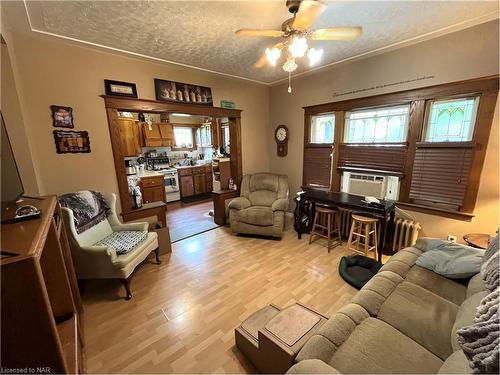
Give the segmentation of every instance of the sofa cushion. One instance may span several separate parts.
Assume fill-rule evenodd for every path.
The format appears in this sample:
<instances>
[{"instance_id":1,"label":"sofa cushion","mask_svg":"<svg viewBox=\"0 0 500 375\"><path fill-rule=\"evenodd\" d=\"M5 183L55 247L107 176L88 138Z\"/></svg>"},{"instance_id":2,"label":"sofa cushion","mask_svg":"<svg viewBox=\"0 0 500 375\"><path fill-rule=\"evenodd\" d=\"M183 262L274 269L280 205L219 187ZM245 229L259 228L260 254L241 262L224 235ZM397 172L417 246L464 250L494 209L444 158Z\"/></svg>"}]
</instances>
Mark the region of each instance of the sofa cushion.
<instances>
[{"instance_id":1,"label":"sofa cushion","mask_svg":"<svg viewBox=\"0 0 500 375\"><path fill-rule=\"evenodd\" d=\"M95 243L94 246L106 246L114 248L118 255L125 254L129 252L135 248L138 244L146 239L148 235L148 231L118 231L112 233L100 240Z\"/></svg>"},{"instance_id":2,"label":"sofa cushion","mask_svg":"<svg viewBox=\"0 0 500 375\"><path fill-rule=\"evenodd\" d=\"M380 320L371 317L362 321L342 345L336 351L328 363L343 374L357 373L436 373L443 363L440 359L423 347L388 324Z\"/></svg>"},{"instance_id":3,"label":"sofa cushion","mask_svg":"<svg viewBox=\"0 0 500 375\"><path fill-rule=\"evenodd\" d=\"M253 206L243 210L238 211L238 220L244 223L260 226L273 226L273 211L269 207Z\"/></svg>"},{"instance_id":4,"label":"sofa cushion","mask_svg":"<svg viewBox=\"0 0 500 375\"><path fill-rule=\"evenodd\" d=\"M406 276L406 280L418 285L458 305L459 305L465 300L466 296L467 288L463 285L455 281L442 276L422 267L415 265L409 271Z\"/></svg>"},{"instance_id":5,"label":"sofa cushion","mask_svg":"<svg viewBox=\"0 0 500 375\"><path fill-rule=\"evenodd\" d=\"M471 277L480 271L484 251L479 249L464 245L444 241L443 243L435 247L424 252L417 260L416 264L446 277L457 279Z\"/></svg>"},{"instance_id":6,"label":"sofa cushion","mask_svg":"<svg viewBox=\"0 0 500 375\"><path fill-rule=\"evenodd\" d=\"M470 279L467 288L467 292L466 296L467 298L475 294L480 292L487 291L486 287L485 287L483 279L481 273L478 273Z\"/></svg>"},{"instance_id":7,"label":"sofa cushion","mask_svg":"<svg viewBox=\"0 0 500 375\"><path fill-rule=\"evenodd\" d=\"M447 358L439 370L438 374L468 374L472 373L469 363L462 350L457 350Z\"/></svg>"},{"instance_id":8,"label":"sofa cushion","mask_svg":"<svg viewBox=\"0 0 500 375\"><path fill-rule=\"evenodd\" d=\"M447 358L452 352L450 341L450 334L457 312L458 307L451 302L419 286L407 281L404 281L396 287L394 291L386 300L382 305L378 313L378 319L382 320L389 324L418 343L443 360Z\"/></svg>"},{"instance_id":9,"label":"sofa cushion","mask_svg":"<svg viewBox=\"0 0 500 375\"><path fill-rule=\"evenodd\" d=\"M278 191L279 179L279 175L274 174L270 173L257 173L250 176L249 187L250 192L261 190L266 190L271 191L276 193Z\"/></svg>"},{"instance_id":10,"label":"sofa cushion","mask_svg":"<svg viewBox=\"0 0 500 375\"><path fill-rule=\"evenodd\" d=\"M487 296L489 292L485 291L474 294L467 299L459 306L454 324L452 328L451 335L451 344L454 351L461 349L457 340L457 336L456 331L461 328L472 325L475 317L477 308L483 298Z\"/></svg>"},{"instance_id":11,"label":"sofa cushion","mask_svg":"<svg viewBox=\"0 0 500 375\"><path fill-rule=\"evenodd\" d=\"M249 195L249 199L253 207L254 206L260 206L271 207L273 203L277 200L277 193L273 191L265 190L259 190L257 191L251 192Z\"/></svg>"},{"instance_id":12,"label":"sofa cushion","mask_svg":"<svg viewBox=\"0 0 500 375\"><path fill-rule=\"evenodd\" d=\"M322 361L318 359L309 359L300 362L291 367L287 372L287 374L342 374L334 368Z\"/></svg>"},{"instance_id":13,"label":"sofa cushion","mask_svg":"<svg viewBox=\"0 0 500 375\"><path fill-rule=\"evenodd\" d=\"M380 270L381 271L365 284L365 286L353 297L352 302L361 306L372 316L377 316L382 305L401 282L403 282L403 278L393 272Z\"/></svg>"}]
</instances>

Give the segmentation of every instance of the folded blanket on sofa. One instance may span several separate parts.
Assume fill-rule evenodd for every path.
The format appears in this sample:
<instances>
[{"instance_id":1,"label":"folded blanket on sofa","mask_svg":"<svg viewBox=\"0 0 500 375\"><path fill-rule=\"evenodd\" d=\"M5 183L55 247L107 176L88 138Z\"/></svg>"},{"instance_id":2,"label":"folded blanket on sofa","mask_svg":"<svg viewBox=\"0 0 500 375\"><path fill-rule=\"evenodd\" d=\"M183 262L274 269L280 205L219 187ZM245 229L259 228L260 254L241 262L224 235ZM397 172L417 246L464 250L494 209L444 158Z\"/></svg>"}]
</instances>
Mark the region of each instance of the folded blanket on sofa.
<instances>
[{"instance_id":1,"label":"folded blanket on sofa","mask_svg":"<svg viewBox=\"0 0 500 375\"><path fill-rule=\"evenodd\" d=\"M482 264L484 251L476 248L447 241L435 239L427 239L423 238L418 240L415 246L424 252L419 257L416 262L417 265L449 278L458 279L471 277L479 272Z\"/></svg>"},{"instance_id":2,"label":"folded blanket on sofa","mask_svg":"<svg viewBox=\"0 0 500 375\"><path fill-rule=\"evenodd\" d=\"M457 339L464 353L468 359L470 366L475 374L493 373L498 375L499 371L499 350L500 340L499 336L500 326L499 314L500 294L500 287L482 299L477 310L473 325L462 328L457 331Z\"/></svg>"},{"instance_id":3,"label":"folded blanket on sofa","mask_svg":"<svg viewBox=\"0 0 500 375\"><path fill-rule=\"evenodd\" d=\"M495 237L492 238L486 251L483 258L483 263L481 267L481 272L485 287L491 291L499 287L500 279L500 275L499 265L500 261L499 248L499 237L498 232Z\"/></svg>"},{"instance_id":4,"label":"folded blanket on sofa","mask_svg":"<svg viewBox=\"0 0 500 375\"><path fill-rule=\"evenodd\" d=\"M105 219L110 214L110 209L101 193L98 192L85 190L74 193L65 194L59 197L59 201L62 207L67 207L73 211L74 221L77 233L79 234L94 226Z\"/></svg>"}]
</instances>

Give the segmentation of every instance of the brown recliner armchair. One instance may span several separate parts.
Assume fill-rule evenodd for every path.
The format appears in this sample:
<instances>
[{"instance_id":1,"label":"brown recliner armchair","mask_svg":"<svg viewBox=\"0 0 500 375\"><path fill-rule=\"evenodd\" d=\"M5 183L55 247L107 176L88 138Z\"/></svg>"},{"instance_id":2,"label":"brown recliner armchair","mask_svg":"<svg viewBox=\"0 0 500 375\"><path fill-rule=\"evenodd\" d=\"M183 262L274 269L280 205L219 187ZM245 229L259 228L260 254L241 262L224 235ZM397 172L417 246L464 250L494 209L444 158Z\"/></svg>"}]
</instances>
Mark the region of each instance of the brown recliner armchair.
<instances>
[{"instance_id":1,"label":"brown recliner armchair","mask_svg":"<svg viewBox=\"0 0 500 375\"><path fill-rule=\"evenodd\" d=\"M281 238L284 230L285 220L285 213L288 208L289 202L289 193L288 180L287 176L268 173L259 173L251 175L246 175L242 178L240 196L229 203L229 220L231 228L234 233L263 235Z\"/></svg>"}]
</instances>

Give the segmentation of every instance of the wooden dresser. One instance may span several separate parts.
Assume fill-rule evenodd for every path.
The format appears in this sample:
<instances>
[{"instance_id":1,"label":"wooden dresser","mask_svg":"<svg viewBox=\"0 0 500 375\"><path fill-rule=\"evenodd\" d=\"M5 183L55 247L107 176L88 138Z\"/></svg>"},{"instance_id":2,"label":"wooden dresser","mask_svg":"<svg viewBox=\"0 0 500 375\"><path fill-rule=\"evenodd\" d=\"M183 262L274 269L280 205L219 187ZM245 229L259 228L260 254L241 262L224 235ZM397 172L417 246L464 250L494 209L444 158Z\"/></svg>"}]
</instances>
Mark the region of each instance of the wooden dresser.
<instances>
[{"instance_id":1,"label":"wooden dresser","mask_svg":"<svg viewBox=\"0 0 500 375\"><path fill-rule=\"evenodd\" d=\"M23 204L30 204L42 210L41 218L1 226L1 343L1 367L10 373L24 369L28 373L84 373L85 369L82 307L68 242L58 202L55 196L36 199L25 199Z\"/></svg>"}]
</instances>

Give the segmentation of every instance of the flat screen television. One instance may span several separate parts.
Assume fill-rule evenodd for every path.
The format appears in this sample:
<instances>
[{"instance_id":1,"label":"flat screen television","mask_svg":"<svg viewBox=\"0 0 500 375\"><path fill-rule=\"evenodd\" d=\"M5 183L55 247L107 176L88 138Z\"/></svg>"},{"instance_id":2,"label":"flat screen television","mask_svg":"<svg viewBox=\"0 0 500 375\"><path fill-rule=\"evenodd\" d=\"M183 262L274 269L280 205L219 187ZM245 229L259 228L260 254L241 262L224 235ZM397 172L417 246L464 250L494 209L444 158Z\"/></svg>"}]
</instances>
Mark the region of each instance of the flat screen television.
<instances>
[{"instance_id":1,"label":"flat screen television","mask_svg":"<svg viewBox=\"0 0 500 375\"><path fill-rule=\"evenodd\" d=\"M1 208L2 222L7 217L13 214L5 215L10 211L16 207L16 201L21 197L24 192L22 181L20 176L5 125L3 117L0 111L1 123L1 150L0 154L1 162L1 183L0 181L1 189Z\"/></svg>"}]
</instances>

